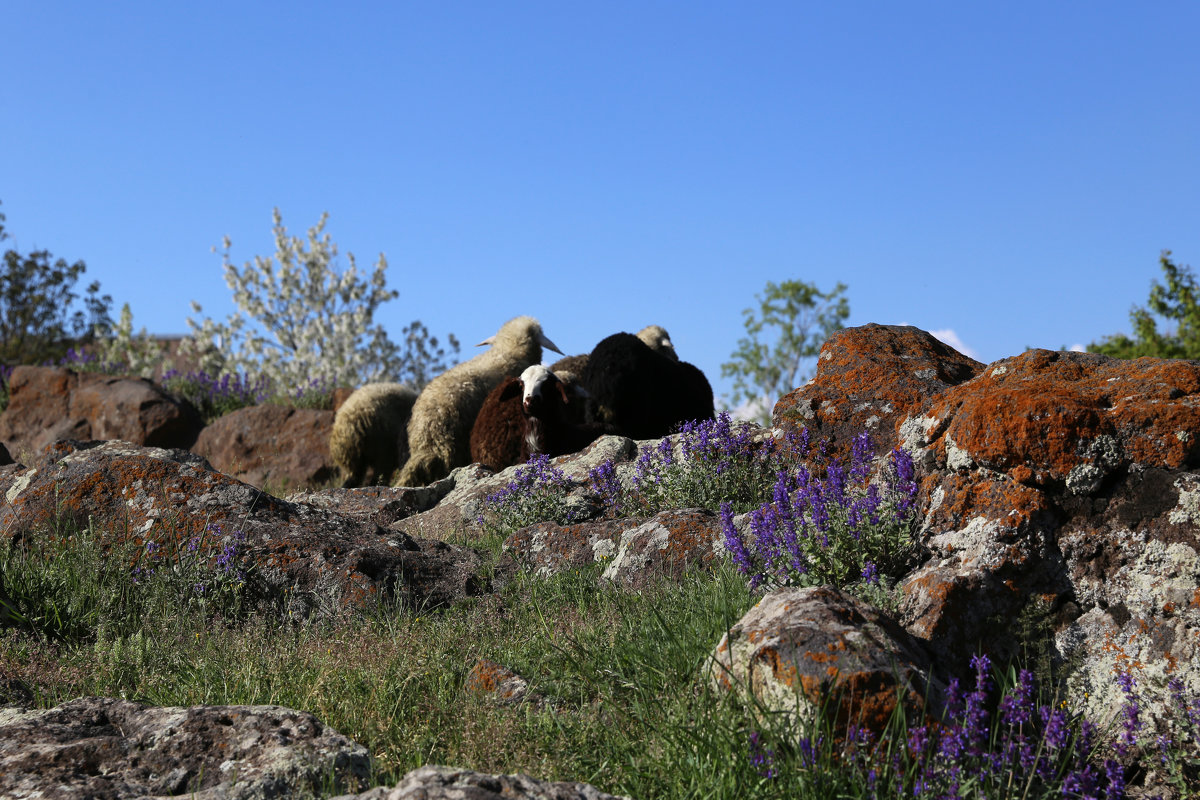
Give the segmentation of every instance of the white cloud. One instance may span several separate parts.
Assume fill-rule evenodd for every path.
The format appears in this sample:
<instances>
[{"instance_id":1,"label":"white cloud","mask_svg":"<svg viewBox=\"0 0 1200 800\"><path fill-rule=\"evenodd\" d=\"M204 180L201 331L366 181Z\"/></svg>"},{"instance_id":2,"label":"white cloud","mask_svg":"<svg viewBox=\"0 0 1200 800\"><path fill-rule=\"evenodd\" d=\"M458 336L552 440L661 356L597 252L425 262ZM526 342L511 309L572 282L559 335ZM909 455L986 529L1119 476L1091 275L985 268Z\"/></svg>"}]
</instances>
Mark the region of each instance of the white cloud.
<instances>
[{"instance_id":1,"label":"white cloud","mask_svg":"<svg viewBox=\"0 0 1200 800\"><path fill-rule=\"evenodd\" d=\"M1077 343L1070 346L1069 350L1073 352L1087 352L1086 346L1082 344Z\"/></svg>"},{"instance_id":2,"label":"white cloud","mask_svg":"<svg viewBox=\"0 0 1200 800\"><path fill-rule=\"evenodd\" d=\"M972 359L979 360L979 353L964 343L953 329L928 330L928 332L934 337Z\"/></svg>"}]
</instances>

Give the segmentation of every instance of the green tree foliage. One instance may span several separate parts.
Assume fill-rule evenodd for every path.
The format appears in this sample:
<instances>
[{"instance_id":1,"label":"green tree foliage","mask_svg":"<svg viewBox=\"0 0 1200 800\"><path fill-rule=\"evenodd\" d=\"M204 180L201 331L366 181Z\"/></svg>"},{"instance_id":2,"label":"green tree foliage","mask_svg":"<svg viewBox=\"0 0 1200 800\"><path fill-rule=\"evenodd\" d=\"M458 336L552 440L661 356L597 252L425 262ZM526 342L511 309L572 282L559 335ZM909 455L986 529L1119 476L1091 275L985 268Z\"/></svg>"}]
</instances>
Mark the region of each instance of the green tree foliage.
<instances>
[{"instance_id":1,"label":"green tree foliage","mask_svg":"<svg viewBox=\"0 0 1200 800\"><path fill-rule=\"evenodd\" d=\"M86 270L83 260L70 265L63 259L52 260L49 251L39 250L23 255L12 248L3 253L3 267L0 273L0 363L9 365L22 364L38 364L59 359L76 343L108 330L113 325L109 313L112 301L110 295L99 295L99 282L94 281L87 286L81 309L75 304L79 297L73 287ZM7 238L3 225L4 215L0 213L0 241Z\"/></svg>"},{"instance_id":2,"label":"green tree foliage","mask_svg":"<svg viewBox=\"0 0 1200 800\"><path fill-rule=\"evenodd\" d=\"M1200 359L1200 288L1190 267L1185 265L1176 265L1171 259L1171 251L1165 249L1160 256L1160 264L1164 274L1165 286L1157 281L1152 284L1147 307L1133 306L1130 317L1134 332L1133 337L1119 333L1089 345L1088 350L1120 358L1135 358L1145 356L1168 358ZM1159 331L1156 316L1175 322L1174 330Z\"/></svg>"},{"instance_id":3,"label":"green tree foliage","mask_svg":"<svg viewBox=\"0 0 1200 800\"><path fill-rule=\"evenodd\" d=\"M748 336L740 339L731 361L721 364L722 377L734 377L733 391L730 396L730 405L751 404L757 421L769 424L773 404L779 397L801 384L807 377L801 370L807 361L817 356L824 341L831 334L842 327L850 312L844 284L838 283L831 292L822 292L813 284L789 279L779 284L768 282L763 293L755 296L759 308L748 308L743 311Z\"/></svg>"},{"instance_id":4,"label":"green tree foliage","mask_svg":"<svg viewBox=\"0 0 1200 800\"><path fill-rule=\"evenodd\" d=\"M289 236L277 208L273 213L276 257L257 257L240 269L229 259L230 243L226 238L223 262L225 278L238 308L223 325L207 318L198 323L189 318L192 335L180 352L195 354L205 372L211 375L243 373L267 378L279 393L317 383L329 386L355 386L374 381L406 382L418 389L447 368L447 352L419 320L404 328L404 345L396 345L381 326L373 324L374 313L382 304L398 296L398 292L386 289L386 262L382 253L369 277L359 275L353 254L347 253L348 267L339 271L335 265L338 249L324 229L327 213L308 231L307 240ZM452 333L447 344L456 355L460 345ZM196 313L203 309L193 302Z\"/></svg>"}]
</instances>

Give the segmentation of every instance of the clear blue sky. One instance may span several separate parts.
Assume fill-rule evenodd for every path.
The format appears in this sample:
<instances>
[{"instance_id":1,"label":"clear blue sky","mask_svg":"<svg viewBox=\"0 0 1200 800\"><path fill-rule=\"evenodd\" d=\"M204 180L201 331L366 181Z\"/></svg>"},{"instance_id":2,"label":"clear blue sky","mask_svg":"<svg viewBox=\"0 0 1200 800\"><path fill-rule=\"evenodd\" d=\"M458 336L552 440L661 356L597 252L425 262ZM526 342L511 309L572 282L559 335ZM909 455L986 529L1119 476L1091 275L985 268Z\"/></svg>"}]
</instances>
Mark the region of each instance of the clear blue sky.
<instances>
[{"instance_id":1,"label":"clear blue sky","mask_svg":"<svg viewBox=\"0 0 1200 800\"><path fill-rule=\"evenodd\" d=\"M744 332L741 313L770 279L848 284L852 323L907 323L939 332L985 363L1037 347L1081 345L1127 328L1130 305L1145 302L1162 248L1200 268L1200 4L1193 2L816 3L782 2L95 3L6 0L0 65L0 200L13 247L87 261L88 274L153 333L185 333L192 299L219 320L233 309L214 247L228 234L237 264L272 252L271 208L300 236L327 210L332 238L368 268L383 251L398 298L378 318L395 336L412 318L473 345L515 314L533 314L566 353L584 352L610 332L659 323L669 330L681 356L703 368L720 395L729 390L718 369Z\"/></svg>"}]
</instances>

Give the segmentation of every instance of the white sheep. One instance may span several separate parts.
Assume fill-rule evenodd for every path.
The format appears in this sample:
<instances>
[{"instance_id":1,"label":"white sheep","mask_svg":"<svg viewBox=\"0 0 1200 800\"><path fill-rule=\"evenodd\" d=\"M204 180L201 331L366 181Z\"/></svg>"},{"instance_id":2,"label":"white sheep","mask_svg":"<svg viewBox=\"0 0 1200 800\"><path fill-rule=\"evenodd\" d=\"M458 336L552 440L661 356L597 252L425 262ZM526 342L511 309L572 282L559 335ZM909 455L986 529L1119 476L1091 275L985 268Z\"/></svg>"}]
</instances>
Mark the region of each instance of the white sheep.
<instances>
[{"instance_id":1,"label":"white sheep","mask_svg":"<svg viewBox=\"0 0 1200 800\"><path fill-rule=\"evenodd\" d=\"M403 486L425 485L446 476L454 468L470 463L470 436L475 419L489 392L507 377L517 377L527 367L541 362L543 347L562 353L544 334L536 319L524 315L506 322L495 335L478 345L492 345L488 350L440 375L428 384L417 399L408 426L409 459L400 472L398 483Z\"/></svg>"},{"instance_id":2,"label":"white sheep","mask_svg":"<svg viewBox=\"0 0 1200 800\"><path fill-rule=\"evenodd\" d=\"M407 385L395 383L371 383L356 389L337 410L329 440L330 455L342 472L344 487L362 486L369 471L371 475L371 483L386 484L391 482L397 469L407 461L409 453L407 434L407 425L418 393Z\"/></svg>"}]
</instances>

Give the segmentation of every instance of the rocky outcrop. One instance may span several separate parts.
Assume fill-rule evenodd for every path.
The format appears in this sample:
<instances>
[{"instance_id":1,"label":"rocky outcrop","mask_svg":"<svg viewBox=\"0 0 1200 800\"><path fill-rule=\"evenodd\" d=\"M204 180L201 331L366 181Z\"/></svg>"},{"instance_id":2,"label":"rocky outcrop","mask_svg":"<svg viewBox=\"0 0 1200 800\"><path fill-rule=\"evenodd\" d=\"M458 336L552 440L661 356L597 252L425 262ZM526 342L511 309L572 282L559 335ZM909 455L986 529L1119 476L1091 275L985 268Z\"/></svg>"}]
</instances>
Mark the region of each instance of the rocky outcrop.
<instances>
[{"instance_id":1,"label":"rocky outcrop","mask_svg":"<svg viewBox=\"0 0 1200 800\"><path fill-rule=\"evenodd\" d=\"M588 784L568 782L553 782L541 781L524 774L510 775L493 775L441 766L428 765L408 773L395 788L378 787L358 795L342 795L332 800L631 800L605 793Z\"/></svg>"},{"instance_id":2,"label":"rocky outcrop","mask_svg":"<svg viewBox=\"0 0 1200 800\"><path fill-rule=\"evenodd\" d=\"M418 541L400 532L308 505L281 500L212 469L204 459L184 451L141 447L118 441L82 443L60 442L36 465L0 468L0 495L8 500L0 509L0 536L42 532L64 521L82 528L90 522L104 546L187 540L204 532L200 555L212 562L240 535L241 557L253 567L253 575L266 603L287 603L286 614L301 618L314 614L325 615L383 600L398 600L419 607L434 607L487 590L476 574L481 558L475 551L436 541Z\"/></svg>"},{"instance_id":3,"label":"rocky outcrop","mask_svg":"<svg viewBox=\"0 0 1200 800\"><path fill-rule=\"evenodd\" d=\"M48 710L0 709L0 796L98 800L176 796L223 800L311 796L328 785L356 789L366 785L371 770L368 749L328 728L312 715L275 706L152 707L119 699L94 697L74 700Z\"/></svg>"},{"instance_id":4,"label":"rocky outcrop","mask_svg":"<svg viewBox=\"0 0 1200 800\"><path fill-rule=\"evenodd\" d=\"M330 455L328 443L334 416L332 411L296 408L282 405L266 404L239 409L219 417L202 430L191 450L206 459L219 471L260 488L269 486L275 489L312 486L327 483L337 477L338 471Z\"/></svg>"},{"instance_id":5,"label":"rocky outcrop","mask_svg":"<svg viewBox=\"0 0 1200 800\"><path fill-rule=\"evenodd\" d=\"M504 666L488 659L481 659L467 673L464 688L468 693L489 698L502 705L510 705L519 703L528 699L540 702L541 699L530 695L528 682L518 674Z\"/></svg>"},{"instance_id":6,"label":"rocky outcrop","mask_svg":"<svg viewBox=\"0 0 1200 800\"><path fill-rule=\"evenodd\" d=\"M900 445L914 455L921 487L922 538L932 557L903 579L902 620L942 665L963 665L982 647L1002 662L1017 649L1018 616L1050 629L1059 662L1072 665L1073 697L1100 721L1120 702L1113 671L1132 668L1146 687L1176 675L1192 692L1200 691L1200 558L1200 362L1156 359L1118 360L1095 354L1034 350L981 367L914 329L871 325L839 332L825 343L813 381L782 399L774 411L777 423L809 426L812 433L832 438L834 454L843 453L849 436L868 427L879 448Z\"/></svg>"},{"instance_id":7,"label":"rocky outcrop","mask_svg":"<svg viewBox=\"0 0 1200 800\"><path fill-rule=\"evenodd\" d=\"M7 408L0 415L0 438L15 456L24 459L58 440L120 439L138 444L160 447L188 448L194 443L203 426L202 420L190 404L171 395L149 380L92 373L79 373L60 367L17 366L9 379L10 399Z\"/></svg>"},{"instance_id":8,"label":"rocky outcrop","mask_svg":"<svg viewBox=\"0 0 1200 800\"><path fill-rule=\"evenodd\" d=\"M845 458L854 437L868 429L881 452L896 445L898 424L934 395L974 377L984 366L960 353L928 333L912 326L867 325L834 332L822 347L815 376L807 385L792 391L777 402L771 418L775 426L808 428L813 441L828 440L833 454Z\"/></svg>"},{"instance_id":9,"label":"rocky outcrop","mask_svg":"<svg viewBox=\"0 0 1200 800\"><path fill-rule=\"evenodd\" d=\"M924 709L935 717L939 699L929 660L920 644L883 612L849 595L829 587L780 589L767 594L725 634L712 655L706 671L712 684L721 689L754 694L764 712L789 714L798 719L810 719L828 702L835 702L838 722L881 731L896 707L902 689L912 720Z\"/></svg>"}]
</instances>

